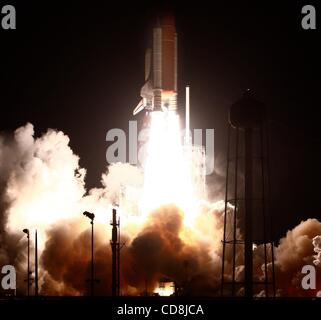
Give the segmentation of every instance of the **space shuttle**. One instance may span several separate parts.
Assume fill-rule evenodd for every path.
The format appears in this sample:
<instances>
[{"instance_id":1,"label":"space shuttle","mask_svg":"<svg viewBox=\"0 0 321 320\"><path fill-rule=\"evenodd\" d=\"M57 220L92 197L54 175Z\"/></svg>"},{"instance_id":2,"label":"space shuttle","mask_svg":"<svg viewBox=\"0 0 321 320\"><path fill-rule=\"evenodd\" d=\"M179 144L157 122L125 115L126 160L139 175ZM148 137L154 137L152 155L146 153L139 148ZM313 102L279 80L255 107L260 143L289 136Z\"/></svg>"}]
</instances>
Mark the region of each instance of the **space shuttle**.
<instances>
[{"instance_id":1,"label":"space shuttle","mask_svg":"<svg viewBox=\"0 0 321 320\"><path fill-rule=\"evenodd\" d=\"M164 15L159 17L155 27L153 29L152 48L147 49L145 57L145 82L140 93L141 99L136 107L133 111L134 116L144 109L148 111L173 111L177 110L177 37L174 17L171 15Z\"/></svg>"}]
</instances>

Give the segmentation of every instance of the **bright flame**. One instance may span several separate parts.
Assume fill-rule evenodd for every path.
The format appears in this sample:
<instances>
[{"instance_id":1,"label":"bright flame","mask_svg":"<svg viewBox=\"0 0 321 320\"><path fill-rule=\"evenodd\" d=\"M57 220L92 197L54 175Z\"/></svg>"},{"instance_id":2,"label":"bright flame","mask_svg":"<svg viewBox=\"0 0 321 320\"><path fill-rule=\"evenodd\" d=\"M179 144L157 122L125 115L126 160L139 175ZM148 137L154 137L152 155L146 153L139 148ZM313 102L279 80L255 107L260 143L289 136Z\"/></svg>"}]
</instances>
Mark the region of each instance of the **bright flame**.
<instances>
[{"instance_id":1,"label":"bright flame","mask_svg":"<svg viewBox=\"0 0 321 320\"><path fill-rule=\"evenodd\" d=\"M188 158L184 152L181 137L178 114L171 112L153 112L151 115L151 122L149 140L147 150L147 155L144 176L144 186L141 204L141 211L144 216L152 210L164 204L175 204L181 208L185 213L190 214L195 206L195 199Z\"/></svg>"},{"instance_id":2,"label":"bright flame","mask_svg":"<svg viewBox=\"0 0 321 320\"><path fill-rule=\"evenodd\" d=\"M166 283L161 283L158 288L155 289L154 293L158 294L160 296L169 296L173 295L175 290L175 286L173 282L164 282Z\"/></svg>"}]
</instances>

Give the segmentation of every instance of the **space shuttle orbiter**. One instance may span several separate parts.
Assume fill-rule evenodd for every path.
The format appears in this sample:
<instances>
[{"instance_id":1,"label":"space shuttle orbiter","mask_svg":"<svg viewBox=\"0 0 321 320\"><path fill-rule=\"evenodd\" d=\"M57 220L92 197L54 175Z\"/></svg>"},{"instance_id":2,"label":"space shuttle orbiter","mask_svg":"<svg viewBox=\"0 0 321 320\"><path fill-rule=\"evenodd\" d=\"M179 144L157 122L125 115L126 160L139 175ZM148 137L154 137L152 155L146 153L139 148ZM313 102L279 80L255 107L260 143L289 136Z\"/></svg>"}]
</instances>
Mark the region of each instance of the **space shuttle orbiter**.
<instances>
[{"instance_id":1,"label":"space shuttle orbiter","mask_svg":"<svg viewBox=\"0 0 321 320\"><path fill-rule=\"evenodd\" d=\"M168 110L173 111L177 109L177 37L174 18L172 15L164 15L158 19L157 25L153 29L153 37L152 48L147 49L145 57L145 83L141 89L140 94L142 98L132 113L135 115L144 109L151 111L161 111Z\"/></svg>"}]
</instances>

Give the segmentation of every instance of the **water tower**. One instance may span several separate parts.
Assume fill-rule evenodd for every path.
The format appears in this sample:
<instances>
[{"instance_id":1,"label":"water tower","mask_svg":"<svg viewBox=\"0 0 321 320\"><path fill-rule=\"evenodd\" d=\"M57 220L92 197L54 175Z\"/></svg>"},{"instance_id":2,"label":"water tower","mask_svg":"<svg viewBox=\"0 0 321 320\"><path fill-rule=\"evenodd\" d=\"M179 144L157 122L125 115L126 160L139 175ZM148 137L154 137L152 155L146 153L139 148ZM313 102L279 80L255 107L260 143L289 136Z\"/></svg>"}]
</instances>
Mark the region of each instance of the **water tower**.
<instances>
[{"instance_id":1,"label":"water tower","mask_svg":"<svg viewBox=\"0 0 321 320\"><path fill-rule=\"evenodd\" d=\"M272 227L268 204L269 186L269 171L268 140L265 105L254 98L253 94L249 90L244 93L243 97L231 106L229 112L226 181L224 227L223 240L222 271L221 294L229 296L240 296L252 298L255 293L267 297L275 296L274 254L271 231Z\"/></svg>"}]
</instances>

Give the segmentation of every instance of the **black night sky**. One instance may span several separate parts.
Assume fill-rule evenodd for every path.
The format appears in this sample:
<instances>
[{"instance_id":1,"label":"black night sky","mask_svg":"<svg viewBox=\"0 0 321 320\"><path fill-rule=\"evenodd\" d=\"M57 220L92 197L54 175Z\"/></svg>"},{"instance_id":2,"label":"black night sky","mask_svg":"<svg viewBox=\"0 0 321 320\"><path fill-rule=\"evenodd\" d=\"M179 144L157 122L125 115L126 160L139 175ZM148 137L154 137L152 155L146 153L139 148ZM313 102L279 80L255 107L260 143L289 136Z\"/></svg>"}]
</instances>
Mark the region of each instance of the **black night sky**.
<instances>
[{"instance_id":1,"label":"black night sky","mask_svg":"<svg viewBox=\"0 0 321 320\"><path fill-rule=\"evenodd\" d=\"M272 206L277 238L304 219L311 217L320 218L321 150L320 118L317 110L321 108L320 87L320 27L321 9L317 7L317 1L281 1L236 1L186 2L171 4L175 14L178 36L179 92L184 93L184 85L191 84L191 128L215 128L215 152L218 157L225 156L227 115L228 107L240 97L246 88L251 88L268 107L271 138L272 188ZM105 139L106 132L112 128L128 129L128 120L133 120L132 111L139 99L139 94L144 78L144 54L153 17L159 6L136 1L124 2L115 5L107 1L5 1L16 6L17 14L17 29L9 31L0 30L1 56L0 65L1 69L0 76L1 131L12 130L28 122L34 124L37 136L51 128L62 130L70 137L72 150L81 157L80 164L87 169L87 188L98 186L101 174L106 168L105 154L107 146ZM301 27L301 6L314 3L317 10L317 30L304 31ZM182 105L184 97L180 97Z\"/></svg>"}]
</instances>

